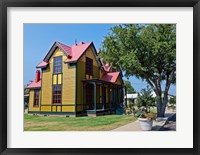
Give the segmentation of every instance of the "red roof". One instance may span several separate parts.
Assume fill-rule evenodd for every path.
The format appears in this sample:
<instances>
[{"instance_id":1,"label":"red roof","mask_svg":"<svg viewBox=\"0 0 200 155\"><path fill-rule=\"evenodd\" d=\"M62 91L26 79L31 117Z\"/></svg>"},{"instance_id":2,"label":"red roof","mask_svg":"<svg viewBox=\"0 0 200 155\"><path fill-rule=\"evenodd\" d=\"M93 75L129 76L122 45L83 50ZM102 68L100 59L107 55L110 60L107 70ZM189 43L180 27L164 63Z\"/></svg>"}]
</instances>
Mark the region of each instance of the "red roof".
<instances>
[{"instance_id":1,"label":"red roof","mask_svg":"<svg viewBox=\"0 0 200 155\"><path fill-rule=\"evenodd\" d=\"M48 64L48 62L47 62L49 58L54 51L57 46L63 50L67 55L69 57L64 61L67 62L73 62L78 60L87 49L92 43L92 42L85 43L83 42L78 43L80 44L75 44L70 47L64 44L57 41L55 41L55 42L50 50L44 59L46 61L42 61L37 67L38 68L42 67L46 67Z\"/></svg>"},{"instance_id":2,"label":"red roof","mask_svg":"<svg viewBox=\"0 0 200 155\"><path fill-rule=\"evenodd\" d=\"M111 66L108 65L110 64L107 64L103 65L105 71L108 72L110 71Z\"/></svg>"},{"instance_id":3,"label":"red roof","mask_svg":"<svg viewBox=\"0 0 200 155\"><path fill-rule=\"evenodd\" d=\"M68 46L64 44L57 41L55 42L61 47L64 52L66 52L67 55L71 56L71 47Z\"/></svg>"},{"instance_id":4,"label":"red roof","mask_svg":"<svg viewBox=\"0 0 200 155\"><path fill-rule=\"evenodd\" d=\"M111 73L107 73L102 76L102 80L109 82L115 83L120 73L121 72L115 72Z\"/></svg>"},{"instance_id":5,"label":"red roof","mask_svg":"<svg viewBox=\"0 0 200 155\"><path fill-rule=\"evenodd\" d=\"M42 61L35 67L39 68L41 67L45 67L50 63L44 62L46 61Z\"/></svg>"},{"instance_id":6,"label":"red roof","mask_svg":"<svg viewBox=\"0 0 200 155\"><path fill-rule=\"evenodd\" d=\"M37 83L35 80L31 82L28 86L25 87L28 88L40 88L41 86L41 78Z\"/></svg>"},{"instance_id":7,"label":"red roof","mask_svg":"<svg viewBox=\"0 0 200 155\"><path fill-rule=\"evenodd\" d=\"M101 58L100 61L101 62L103 67L106 72L109 72L111 68L112 65L109 65L107 62L104 66L103 58Z\"/></svg>"},{"instance_id":8,"label":"red roof","mask_svg":"<svg viewBox=\"0 0 200 155\"><path fill-rule=\"evenodd\" d=\"M87 49L92 43L93 42L85 43L81 42L78 44L74 44L71 48L71 57L66 59L65 62L70 62L77 61Z\"/></svg>"}]
</instances>

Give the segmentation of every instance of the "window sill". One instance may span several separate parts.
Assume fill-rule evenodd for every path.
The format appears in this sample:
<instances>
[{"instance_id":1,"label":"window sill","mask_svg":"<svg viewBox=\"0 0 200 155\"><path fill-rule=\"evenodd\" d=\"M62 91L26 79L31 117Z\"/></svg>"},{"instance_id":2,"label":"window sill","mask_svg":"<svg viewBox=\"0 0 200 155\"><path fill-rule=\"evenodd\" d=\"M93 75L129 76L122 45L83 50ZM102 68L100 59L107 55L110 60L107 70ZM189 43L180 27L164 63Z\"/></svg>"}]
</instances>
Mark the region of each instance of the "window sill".
<instances>
[{"instance_id":1,"label":"window sill","mask_svg":"<svg viewBox=\"0 0 200 155\"><path fill-rule=\"evenodd\" d=\"M62 72L57 72L59 73L53 73L53 75L62 74Z\"/></svg>"}]
</instances>

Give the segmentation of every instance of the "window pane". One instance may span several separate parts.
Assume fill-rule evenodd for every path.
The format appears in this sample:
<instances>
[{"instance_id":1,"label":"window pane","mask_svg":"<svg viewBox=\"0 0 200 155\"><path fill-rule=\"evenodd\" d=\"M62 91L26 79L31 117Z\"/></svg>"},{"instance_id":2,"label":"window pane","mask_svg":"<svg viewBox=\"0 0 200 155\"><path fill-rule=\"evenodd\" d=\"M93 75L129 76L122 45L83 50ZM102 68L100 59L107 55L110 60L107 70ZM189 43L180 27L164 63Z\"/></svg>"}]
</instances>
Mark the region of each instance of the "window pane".
<instances>
[{"instance_id":1,"label":"window pane","mask_svg":"<svg viewBox=\"0 0 200 155\"><path fill-rule=\"evenodd\" d=\"M61 85L54 85L53 88L53 104L61 104L61 98L62 92Z\"/></svg>"},{"instance_id":2,"label":"window pane","mask_svg":"<svg viewBox=\"0 0 200 155\"><path fill-rule=\"evenodd\" d=\"M93 60L87 57L86 58L86 74L91 75L93 75Z\"/></svg>"},{"instance_id":3,"label":"window pane","mask_svg":"<svg viewBox=\"0 0 200 155\"><path fill-rule=\"evenodd\" d=\"M33 106L38 106L39 104L39 90L34 90L34 101Z\"/></svg>"},{"instance_id":4,"label":"window pane","mask_svg":"<svg viewBox=\"0 0 200 155\"><path fill-rule=\"evenodd\" d=\"M62 58L60 55L59 57L55 57L54 60L54 73L61 73L62 71Z\"/></svg>"}]
</instances>

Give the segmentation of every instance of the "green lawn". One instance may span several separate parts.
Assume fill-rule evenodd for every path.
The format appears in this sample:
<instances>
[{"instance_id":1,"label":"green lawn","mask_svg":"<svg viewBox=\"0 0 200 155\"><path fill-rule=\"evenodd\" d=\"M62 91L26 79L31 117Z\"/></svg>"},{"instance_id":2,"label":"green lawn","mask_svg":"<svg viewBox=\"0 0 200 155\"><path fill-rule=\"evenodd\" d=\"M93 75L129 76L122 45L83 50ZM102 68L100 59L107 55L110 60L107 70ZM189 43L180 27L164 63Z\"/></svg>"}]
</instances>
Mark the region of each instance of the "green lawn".
<instances>
[{"instance_id":1,"label":"green lawn","mask_svg":"<svg viewBox=\"0 0 200 155\"><path fill-rule=\"evenodd\" d=\"M155 108L151 108L150 111L150 112L157 113L157 109L154 107Z\"/></svg>"},{"instance_id":2,"label":"green lawn","mask_svg":"<svg viewBox=\"0 0 200 155\"><path fill-rule=\"evenodd\" d=\"M56 116L40 116L24 114L24 130L27 131L108 131L124 125L128 123L132 122L136 120L137 119L132 116L128 115L111 115L92 117L75 117L75 118Z\"/></svg>"}]
</instances>

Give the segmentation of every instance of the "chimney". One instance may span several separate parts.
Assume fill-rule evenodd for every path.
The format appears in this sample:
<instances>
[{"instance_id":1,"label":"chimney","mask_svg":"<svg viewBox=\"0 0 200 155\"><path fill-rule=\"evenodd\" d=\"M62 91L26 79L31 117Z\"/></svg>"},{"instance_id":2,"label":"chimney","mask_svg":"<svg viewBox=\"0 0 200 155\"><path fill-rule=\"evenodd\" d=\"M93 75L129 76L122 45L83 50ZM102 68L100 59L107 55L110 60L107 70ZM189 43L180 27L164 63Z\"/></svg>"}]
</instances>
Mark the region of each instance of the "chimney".
<instances>
[{"instance_id":1,"label":"chimney","mask_svg":"<svg viewBox=\"0 0 200 155\"><path fill-rule=\"evenodd\" d=\"M40 80L40 71L38 70L36 71L36 75L35 82L41 81Z\"/></svg>"},{"instance_id":2,"label":"chimney","mask_svg":"<svg viewBox=\"0 0 200 155\"><path fill-rule=\"evenodd\" d=\"M84 42L80 42L79 45L85 44L84 43Z\"/></svg>"}]
</instances>

